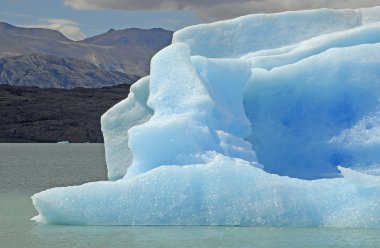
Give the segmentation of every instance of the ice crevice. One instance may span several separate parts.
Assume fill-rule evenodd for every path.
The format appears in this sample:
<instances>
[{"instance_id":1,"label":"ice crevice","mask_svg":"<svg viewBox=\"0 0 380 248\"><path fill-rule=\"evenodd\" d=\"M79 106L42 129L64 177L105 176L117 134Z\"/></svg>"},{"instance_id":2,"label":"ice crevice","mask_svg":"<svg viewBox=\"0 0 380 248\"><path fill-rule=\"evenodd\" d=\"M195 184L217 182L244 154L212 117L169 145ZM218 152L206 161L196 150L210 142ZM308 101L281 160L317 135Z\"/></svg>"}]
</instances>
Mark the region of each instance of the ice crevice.
<instances>
[{"instance_id":1,"label":"ice crevice","mask_svg":"<svg viewBox=\"0 0 380 248\"><path fill-rule=\"evenodd\" d=\"M105 140L107 168L110 181L88 183L80 186L49 189L32 196L33 203L40 214L33 219L45 223L89 225L196 225L361 227L380 228L380 179L379 175L380 153L380 108L380 7L353 10L331 10L327 9L247 16L227 21L189 27L175 32L172 44L155 55L151 62L151 74L134 84L127 99L117 104L102 116L102 129Z\"/></svg>"}]
</instances>

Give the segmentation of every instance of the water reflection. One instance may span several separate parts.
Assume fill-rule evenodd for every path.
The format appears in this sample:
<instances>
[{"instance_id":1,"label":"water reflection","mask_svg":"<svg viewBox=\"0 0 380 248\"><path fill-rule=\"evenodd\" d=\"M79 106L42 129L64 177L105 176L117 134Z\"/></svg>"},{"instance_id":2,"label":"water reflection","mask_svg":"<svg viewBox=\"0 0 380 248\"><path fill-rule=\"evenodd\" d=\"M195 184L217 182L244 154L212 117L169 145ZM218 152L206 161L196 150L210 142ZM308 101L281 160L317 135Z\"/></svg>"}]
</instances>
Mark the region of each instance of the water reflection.
<instances>
[{"instance_id":1,"label":"water reflection","mask_svg":"<svg viewBox=\"0 0 380 248\"><path fill-rule=\"evenodd\" d=\"M319 228L253 228L231 227L164 226L163 227L155 226L69 226L47 225L35 224L31 230L31 234L39 243L47 246L52 245L66 247L141 247L269 247L273 248L278 247L378 247L380 230Z\"/></svg>"}]
</instances>

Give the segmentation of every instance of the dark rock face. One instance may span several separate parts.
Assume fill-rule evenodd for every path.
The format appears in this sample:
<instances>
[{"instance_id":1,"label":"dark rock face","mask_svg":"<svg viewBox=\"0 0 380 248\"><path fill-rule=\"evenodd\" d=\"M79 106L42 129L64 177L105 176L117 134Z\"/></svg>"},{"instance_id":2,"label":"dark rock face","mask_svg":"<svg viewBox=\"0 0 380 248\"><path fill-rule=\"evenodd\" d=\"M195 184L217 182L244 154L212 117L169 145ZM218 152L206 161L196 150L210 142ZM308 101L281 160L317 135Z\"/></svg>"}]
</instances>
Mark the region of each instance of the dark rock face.
<instances>
[{"instance_id":1,"label":"dark rock face","mask_svg":"<svg viewBox=\"0 0 380 248\"><path fill-rule=\"evenodd\" d=\"M22 86L37 86L41 88L64 88L69 89L77 87L96 88L107 86L112 86L120 84L131 84L138 78L135 76L131 76L121 73L108 72L95 66L95 65L85 61L72 58L60 58L52 55L34 54L29 54L27 55L9 56L0 58L0 84L6 84Z\"/></svg>"},{"instance_id":2,"label":"dark rock face","mask_svg":"<svg viewBox=\"0 0 380 248\"><path fill-rule=\"evenodd\" d=\"M42 89L35 87L25 87L6 85L0 85L0 142L14 143L21 142L56 142L60 141L79 142L103 142L103 139L100 127L100 119L101 115L118 102L126 98L129 92L129 85L124 85L95 89L77 88L69 90L65 89Z\"/></svg>"}]
</instances>

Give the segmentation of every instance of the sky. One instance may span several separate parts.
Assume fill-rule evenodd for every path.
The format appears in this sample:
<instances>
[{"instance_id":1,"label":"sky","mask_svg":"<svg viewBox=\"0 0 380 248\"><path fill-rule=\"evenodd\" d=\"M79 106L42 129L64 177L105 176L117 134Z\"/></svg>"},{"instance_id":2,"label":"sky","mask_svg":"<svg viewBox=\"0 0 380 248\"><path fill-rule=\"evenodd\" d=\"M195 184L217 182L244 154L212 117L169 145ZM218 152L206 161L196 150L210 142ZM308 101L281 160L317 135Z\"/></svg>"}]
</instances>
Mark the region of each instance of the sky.
<instances>
[{"instance_id":1,"label":"sky","mask_svg":"<svg viewBox=\"0 0 380 248\"><path fill-rule=\"evenodd\" d=\"M48 28L58 30L68 37L74 40L79 40L106 32L111 28L122 29L134 27L141 28L152 28L159 27L175 31L181 28L191 25L233 18L238 16L256 13L269 13L285 11L319 8L357 8L379 6L380 0L0 0L0 20L16 26Z\"/></svg>"}]
</instances>

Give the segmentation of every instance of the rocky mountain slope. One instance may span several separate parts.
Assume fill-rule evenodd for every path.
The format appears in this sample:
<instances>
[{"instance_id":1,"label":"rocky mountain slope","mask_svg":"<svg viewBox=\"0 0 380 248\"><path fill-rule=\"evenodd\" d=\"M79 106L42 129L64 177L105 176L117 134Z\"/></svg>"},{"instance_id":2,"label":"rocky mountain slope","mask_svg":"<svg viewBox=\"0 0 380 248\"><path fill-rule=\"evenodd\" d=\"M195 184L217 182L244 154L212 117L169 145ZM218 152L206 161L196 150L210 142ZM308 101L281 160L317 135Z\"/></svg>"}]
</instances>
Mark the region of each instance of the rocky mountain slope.
<instances>
[{"instance_id":1,"label":"rocky mountain slope","mask_svg":"<svg viewBox=\"0 0 380 248\"><path fill-rule=\"evenodd\" d=\"M121 85L110 87L95 89L81 88L69 89L41 89L37 87L26 87L6 85L0 85L0 142L14 143L21 142L56 142L65 140L71 142L104 142L100 128L100 116L111 107L121 100L127 97L129 90L129 85Z\"/></svg>"},{"instance_id":2,"label":"rocky mountain slope","mask_svg":"<svg viewBox=\"0 0 380 248\"><path fill-rule=\"evenodd\" d=\"M38 28L20 28L6 23L0 22L0 57L12 55L23 55L33 53L37 53L59 57L80 59L94 64L100 68L109 71L118 71L131 75L146 76L149 72L149 65L151 57L158 51L170 43L172 36L172 31L161 29L152 29L148 30L140 29L111 30L104 34L100 35L81 41L73 41L67 38L57 31Z\"/></svg>"},{"instance_id":3,"label":"rocky mountain slope","mask_svg":"<svg viewBox=\"0 0 380 248\"><path fill-rule=\"evenodd\" d=\"M121 84L132 84L138 77L132 76L119 72L109 72L103 69L99 68L93 64L86 61L72 58L62 58L51 55L35 54L26 54L28 55L7 56L0 59L0 84L6 84L22 86L37 86L41 88L64 88L69 89L77 87L97 88L107 86L111 86Z\"/></svg>"}]
</instances>

